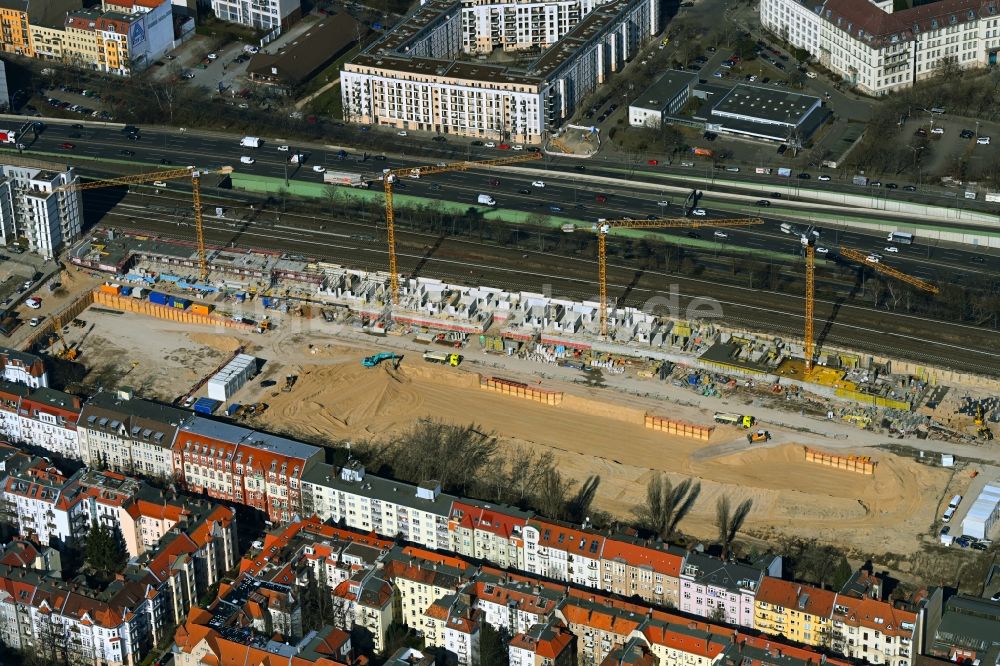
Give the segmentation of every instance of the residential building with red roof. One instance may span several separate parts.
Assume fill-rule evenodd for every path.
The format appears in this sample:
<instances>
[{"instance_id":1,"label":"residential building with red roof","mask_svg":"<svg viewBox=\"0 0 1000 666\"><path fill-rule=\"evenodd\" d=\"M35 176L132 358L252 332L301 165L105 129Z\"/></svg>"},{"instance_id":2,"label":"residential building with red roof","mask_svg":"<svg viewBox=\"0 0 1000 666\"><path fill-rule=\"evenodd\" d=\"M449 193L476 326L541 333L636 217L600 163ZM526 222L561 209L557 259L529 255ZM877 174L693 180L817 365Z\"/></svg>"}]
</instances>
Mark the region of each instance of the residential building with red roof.
<instances>
[{"instance_id":1,"label":"residential building with red roof","mask_svg":"<svg viewBox=\"0 0 1000 666\"><path fill-rule=\"evenodd\" d=\"M422 616L432 602L446 595L456 593L476 574L473 566L457 558L433 559L422 557L423 554L412 549L393 549L386 558L383 571L386 578L393 584L398 600L400 611L399 620L411 627L419 628L422 622Z\"/></svg>"},{"instance_id":2,"label":"residential building with red roof","mask_svg":"<svg viewBox=\"0 0 1000 666\"><path fill-rule=\"evenodd\" d=\"M355 663L350 635L342 630L326 627L321 630L311 632L295 643L274 640L260 635L246 627L219 626L215 621L219 617L206 609L194 608L175 633L175 648L172 654L175 666L347 666Z\"/></svg>"},{"instance_id":3,"label":"residential building with red roof","mask_svg":"<svg viewBox=\"0 0 1000 666\"><path fill-rule=\"evenodd\" d=\"M445 648L455 659L459 666L470 666L479 664L479 649L481 630L481 614L469 604L466 596L462 594L447 594L433 601L424 612L420 626L427 644Z\"/></svg>"},{"instance_id":4,"label":"residential building with red roof","mask_svg":"<svg viewBox=\"0 0 1000 666\"><path fill-rule=\"evenodd\" d=\"M577 637L577 661L582 664L600 664L617 645L625 643L634 632L640 629L646 619L645 609L616 607L609 599L591 596L586 598L573 596L568 598L560 605L558 616Z\"/></svg>"},{"instance_id":5,"label":"residential building with red roof","mask_svg":"<svg viewBox=\"0 0 1000 666\"><path fill-rule=\"evenodd\" d=\"M511 638L508 648L510 666L576 666L576 637L559 619L552 619L543 624L537 624L526 631L515 635Z\"/></svg>"},{"instance_id":6,"label":"residential building with red roof","mask_svg":"<svg viewBox=\"0 0 1000 666\"><path fill-rule=\"evenodd\" d=\"M340 468L322 463L314 464L307 470L302 481L302 513L306 515L317 514L320 518L366 532L373 531L388 537L399 537L427 548L447 550L452 546L449 530L449 514L455 498L442 492L438 481L426 481L416 485L366 474L365 468L356 461L352 461Z\"/></svg>"},{"instance_id":7,"label":"residential building with red roof","mask_svg":"<svg viewBox=\"0 0 1000 666\"><path fill-rule=\"evenodd\" d=\"M825 655L810 650L778 643L768 638L752 637L740 634L736 636L716 662L720 666L850 666L851 662L844 660L830 658Z\"/></svg>"},{"instance_id":8,"label":"residential building with red roof","mask_svg":"<svg viewBox=\"0 0 1000 666\"><path fill-rule=\"evenodd\" d=\"M633 637L623 644L614 647L609 655L601 662L601 666L659 666L659 660L646 643L641 638Z\"/></svg>"},{"instance_id":9,"label":"residential building with red roof","mask_svg":"<svg viewBox=\"0 0 1000 666\"><path fill-rule=\"evenodd\" d=\"M473 500L456 499L451 504L448 527L451 538L451 550L462 555L485 560L504 568L525 569L523 530L532 514L505 506L498 507Z\"/></svg>"},{"instance_id":10,"label":"residential building with red roof","mask_svg":"<svg viewBox=\"0 0 1000 666\"><path fill-rule=\"evenodd\" d=\"M765 575L757 591L755 602L754 628L771 635L783 636L795 642L815 646L827 646L831 638L833 609L838 596L835 592L772 577Z\"/></svg>"},{"instance_id":11,"label":"residential building with red roof","mask_svg":"<svg viewBox=\"0 0 1000 666\"><path fill-rule=\"evenodd\" d=\"M43 448L57 455L73 459L81 459L77 429L77 423L81 409L80 398L47 387L35 388L0 379L0 431L13 441L26 443Z\"/></svg>"},{"instance_id":12,"label":"residential building with red roof","mask_svg":"<svg viewBox=\"0 0 1000 666\"><path fill-rule=\"evenodd\" d=\"M565 588L553 586L544 586L535 581L513 578L507 575L498 575L482 570L471 587L465 588L465 592L471 595L472 603L482 614L484 620L496 629L502 629L509 635L527 632L533 626L545 623L553 617L558 605L565 596Z\"/></svg>"},{"instance_id":13,"label":"residential building with red roof","mask_svg":"<svg viewBox=\"0 0 1000 666\"><path fill-rule=\"evenodd\" d=\"M858 599L840 594L834 604L832 616L831 649L849 658L860 659L868 663L892 666L912 666L917 651L914 644L918 614L894 607L891 603L871 598Z\"/></svg>"},{"instance_id":14,"label":"residential building with red roof","mask_svg":"<svg viewBox=\"0 0 1000 666\"><path fill-rule=\"evenodd\" d=\"M600 567L603 550L607 537L603 534L594 530L579 529L545 519L532 518L524 528L525 571L593 589L602 589Z\"/></svg>"},{"instance_id":15,"label":"residential building with red roof","mask_svg":"<svg viewBox=\"0 0 1000 666\"><path fill-rule=\"evenodd\" d=\"M621 536L606 539L601 558L601 590L627 597L637 596L649 602L664 606L678 607L679 603L679 577L686 555L685 550L670 548L661 543L650 543Z\"/></svg>"},{"instance_id":16,"label":"residential building with red roof","mask_svg":"<svg viewBox=\"0 0 1000 666\"><path fill-rule=\"evenodd\" d=\"M287 521L302 507L301 493L303 474L310 465L321 463L323 456L322 449L296 441L234 425L193 415L179 427L173 447L174 471L182 486L195 493L205 493L210 497L244 504L265 512L272 520Z\"/></svg>"},{"instance_id":17,"label":"residential building with red roof","mask_svg":"<svg viewBox=\"0 0 1000 666\"><path fill-rule=\"evenodd\" d=\"M366 629L372 640L373 648L376 652L384 651L390 627L394 620L394 607L395 595L393 587L376 569L356 571L349 579L342 582L333 591L337 619L343 618L341 628L348 630L359 627Z\"/></svg>"},{"instance_id":18,"label":"residential building with red roof","mask_svg":"<svg viewBox=\"0 0 1000 666\"><path fill-rule=\"evenodd\" d=\"M10 348L0 347L0 377L7 381L28 386L35 389L49 386L47 371L42 357Z\"/></svg>"},{"instance_id":19,"label":"residential building with red roof","mask_svg":"<svg viewBox=\"0 0 1000 666\"><path fill-rule=\"evenodd\" d=\"M64 476L60 470L44 459L34 457L28 466L7 476L2 479L2 510L6 519L16 525L22 537L31 539L44 546L52 544L69 544L86 530L74 525L71 514L82 515L71 497L78 478L83 475L83 469L71 478Z\"/></svg>"}]
</instances>

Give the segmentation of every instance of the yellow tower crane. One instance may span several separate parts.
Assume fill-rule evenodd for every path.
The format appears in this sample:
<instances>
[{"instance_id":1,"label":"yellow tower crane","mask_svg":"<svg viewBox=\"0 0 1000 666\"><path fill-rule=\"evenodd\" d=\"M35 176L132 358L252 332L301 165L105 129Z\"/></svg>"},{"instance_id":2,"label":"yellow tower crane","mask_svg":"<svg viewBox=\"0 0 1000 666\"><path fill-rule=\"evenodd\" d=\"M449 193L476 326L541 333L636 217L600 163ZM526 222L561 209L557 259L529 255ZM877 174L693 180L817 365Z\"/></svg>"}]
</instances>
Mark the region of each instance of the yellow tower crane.
<instances>
[{"instance_id":1,"label":"yellow tower crane","mask_svg":"<svg viewBox=\"0 0 1000 666\"><path fill-rule=\"evenodd\" d=\"M644 220L632 220L628 219L614 220L599 219L594 228L598 237L599 283L600 291L600 330L602 338L607 336L607 317L606 236L612 229L619 228L641 229L668 228L727 227L761 225L764 221L758 218L716 219L694 220L686 218L672 218L670 219Z\"/></svg>"},{"instance_id":2,"label":"yellow tower crane","mask_svg":"<svg viewBox=\"0 0 1000 666\"><path fill-rule=\"evenodd\" d=\"M806 266L805 283L804 353L805 370L807 374L812 370L814 357L814 316L815 294L815 237L812 233L808 233L802 237L805 244Z\"/></svg>"},{"instance_id":3,"label":"yellow tower crane","mask_svg":"<svg viewBox=\"0 0 1000 666\"><path fill-rule=\"evenodd\" d=\"M544 156L539 152L528 152L510 157L491 160L477 161L466 161L434 166L426 166L388 170L383 175L387 232L389 251L389 261L391 304L398 304L399 282L395 241L393 195L393 185L396 179L403 176L408 176L414 178L420 178L426 175L474 169L493 166L501 166L540 159Z\"/></svg>"},{"instance_id":4,"label":"yellow tower crane","mask_svg":"<svg viewBox=\"0 0 1000 666\"><path fill-rule=\"evenodd\" d=\"M909 275L880 262L876 263L868 260L868 255L862 252L844 246L840 246L840 256L856 262L863 266L870 268L880 273L899 280L920 290L933 294L938 294L940 290L936 285L918 278Z\"/></svg>"},{"instance_id":5,"label":"yellow tower crane","mask_svg":"<svg viewBox=\"0 0 1000 666\"><path fill-rule=\"evenodd\" d=\"M234 169L230 166L226 166L216 170L200 170L190 167L123 176L114 178L74 183L56 188L56 191L77 191L146 183L190 178L192 187L192 194L199 262L200 279L205 280L208 274L204 237L203 220L201 208L200 180L202 176L214 174L230 174Z\"/></svg>"}]
</instances>

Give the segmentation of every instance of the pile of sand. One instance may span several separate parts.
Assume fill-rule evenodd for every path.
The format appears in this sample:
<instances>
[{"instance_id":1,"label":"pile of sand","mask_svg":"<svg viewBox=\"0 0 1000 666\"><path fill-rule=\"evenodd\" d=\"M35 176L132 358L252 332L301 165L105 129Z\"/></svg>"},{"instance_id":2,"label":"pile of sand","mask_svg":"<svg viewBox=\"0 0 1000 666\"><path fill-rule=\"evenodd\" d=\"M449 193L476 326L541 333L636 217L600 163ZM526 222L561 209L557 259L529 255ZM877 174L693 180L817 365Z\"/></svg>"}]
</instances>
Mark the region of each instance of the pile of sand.
<instances>
[{"instance_id":1,"label":"pile of sand","mask_svg":"<svg viewBox=\"0 0 1000 666\"><path fill-rule=\"evenodd\" d=\"M950 473L880 452L875 477L836 470L805 461L802 445L794 443L741 450L699 461L691 456L706 444L647 430L642 424L643 409L609 401L610 396L627 402L627 397L602 392L595 398L568 394L562 407L545 406L480 390L476 374L434 365L405 363L397 370L387 364L375 369L361 367L355 353L351 362L327 365L301 365L281 370L298 371L299 379L292 392L274 391L260 398L271 404L260 425L336 440L384 435L410 427L415 420L429 417L461 424L472 422L497 433L506 443L550 448L569 477L580 480L596 473L602 478L595 505L627 519L644 498L645 486L654 473L667 473L675 483L691 475L702 483L702 494L692 514L680 525L683 531L707 538L714 536L715 503L720 496L728 494L734 503L752 497L755 506L746 526L757 533L775 532L870 548L876 542L895 552L910 552L919 546L917 537L934 518L936 500L949 480ZM719 428L713 436L712 447L738 442L742 436L736 429Z\"/></svg>"}]
</instances>

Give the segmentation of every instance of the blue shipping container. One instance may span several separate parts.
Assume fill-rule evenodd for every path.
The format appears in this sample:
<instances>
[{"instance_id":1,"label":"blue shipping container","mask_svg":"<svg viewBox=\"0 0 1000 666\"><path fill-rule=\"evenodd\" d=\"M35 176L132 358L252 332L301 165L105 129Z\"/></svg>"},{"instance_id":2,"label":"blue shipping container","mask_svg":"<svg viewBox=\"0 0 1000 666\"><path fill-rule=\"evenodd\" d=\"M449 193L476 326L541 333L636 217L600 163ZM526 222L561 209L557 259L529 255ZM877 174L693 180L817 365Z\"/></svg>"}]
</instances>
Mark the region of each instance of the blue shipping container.
<instances>
[{"instance_id":1,"label":"blue shipping container","mask_svg":"<svg viewBox=\"0 0 1000 666\"><path fill-rule=\"evenodd\" d=\"M232 416L240 409L241 405L236 403L232 403L227 409L226 412L227 416Z\"/></svg>"},{"instance_id":2,"label":"blue shipping container","mask_svg":"<svg viewBox=\"0 0 1000 666\"><path fill-rule=\"evenodd\" d=\"M193 405L193 410L197 413L206 414L210 414L214 413L221 403L220 401L209 398L198 398Z\"/></svg>"},{"instance_id":3,"label":"blue shipping container","mask_svg":"<svg viewBox=\"0 0 1000 666\"><path fill-rule=\"evenodd\" d=\"M162 292L150 291L148 298L151 303L163 305L167 305L168 301L168 296Z\"/></svg>"},{"instance_id":4,"label":"blue shipping container","mask_svg":"<svg viewBox=\"0 0 1000 666\"><path fill-rule=\"evenodd\" d=\"M122 286L120 291L120 295L125 296L130 296L132 291L132 287L128 286Z\"/></svg>"},{"instance_id":5,"label":"blue shipping container","mask_svg":"<svg viewBox=\"0 0 1000 666\"><path fill-rule=\"evenodd\" d=\"M179 297L173 296L169 296L167 303L170 307L181 309L186 309L190 304L190 300Z\"/></svg>"}]
</instances>

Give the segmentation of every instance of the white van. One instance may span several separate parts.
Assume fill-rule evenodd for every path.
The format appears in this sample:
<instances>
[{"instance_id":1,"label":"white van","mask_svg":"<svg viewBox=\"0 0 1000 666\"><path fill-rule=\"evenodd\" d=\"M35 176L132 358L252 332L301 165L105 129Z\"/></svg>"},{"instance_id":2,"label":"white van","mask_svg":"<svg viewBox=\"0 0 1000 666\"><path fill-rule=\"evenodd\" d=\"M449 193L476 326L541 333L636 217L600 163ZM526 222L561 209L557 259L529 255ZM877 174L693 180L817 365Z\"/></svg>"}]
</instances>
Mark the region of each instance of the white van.
<instances>
[{"instance_id":1,"label":"white van","mask_svg":"<svg viewBox=\"0 0 1000 666\"><path fill-rule=\"evenodd\" d=\"M479 204L489 206L495 206L496 203L493 197L487 194L479 194L477 200Z\"/></svg>"},{"instance_id":2,"label":"white van","mask_svg":"<svg viewBox=\"0 0 1000 666\"><path fill-rule=\"evenodd\" d=\"M792 225L788 223L782 223L780 226L781 233L790 234L792 230Z\"/></svg>"},{"instance_id":3,"label":"white van","mask_svg":"<svg viewBox=\"0 0 1000 666\"><path fill-rule=\"evenodd\" d=\"M942 517L943 522L949 522L955 512L955 508L951 507L946 509Z\"/></svg>"},{"instance_id":4,"label":"white van","mask_svg":"<svg viewBox=\"0 0 1000 666\"><path fill-rule=\"evenodd\" d=\"M255 163L255 159L251 157L247 156L241 156L240 161L244 164L251 165Z\"/></svg>"},{"instance_id":5,"label":"white van","mask_svg":"<svg viewBox=\"0 0 1000 666\"><path fill-rule=\"evenodd\" d=\"M948 504L949 508L956 509L959 505L963 498L963 495L955 495Z\"/></svg>"}]
</instances>

